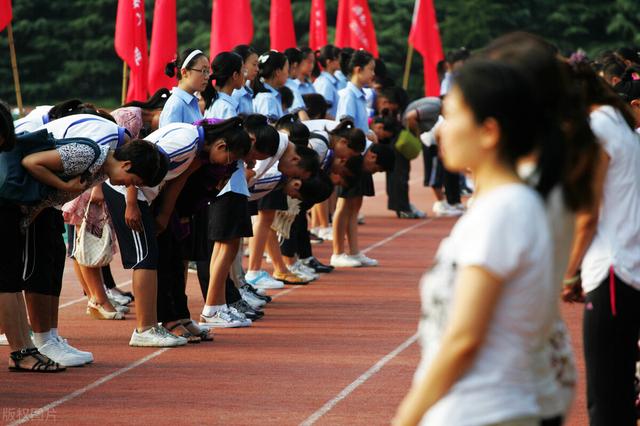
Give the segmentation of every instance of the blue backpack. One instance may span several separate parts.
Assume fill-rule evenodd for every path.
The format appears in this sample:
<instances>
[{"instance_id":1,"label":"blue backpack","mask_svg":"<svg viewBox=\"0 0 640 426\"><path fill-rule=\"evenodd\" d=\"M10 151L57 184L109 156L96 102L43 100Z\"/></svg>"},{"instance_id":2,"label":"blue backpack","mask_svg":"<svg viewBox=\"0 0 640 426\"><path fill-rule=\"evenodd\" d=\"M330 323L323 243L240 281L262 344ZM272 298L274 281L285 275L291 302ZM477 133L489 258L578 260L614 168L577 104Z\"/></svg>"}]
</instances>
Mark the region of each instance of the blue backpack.
<instances>
[{"instance_id":1,"label":"blue backpack","mask_svg":"<svg viewBox=\"0 0 640 426\"><path fill-rule=\"evenodd\" d=\"M16 136L16 145L12 150L0 153L0 204L34 205L46 198L57 190L35 179L22 165L22 159L30 154L50 150L71 143L81 144L92 147L95 155L92 165L101 156L101 150L98 144L88 138L78 138L56 139L44 129L30 133L22 133ZM59 176L64 180L69 180L72 178Z\"/></svg>"}]
</instances>

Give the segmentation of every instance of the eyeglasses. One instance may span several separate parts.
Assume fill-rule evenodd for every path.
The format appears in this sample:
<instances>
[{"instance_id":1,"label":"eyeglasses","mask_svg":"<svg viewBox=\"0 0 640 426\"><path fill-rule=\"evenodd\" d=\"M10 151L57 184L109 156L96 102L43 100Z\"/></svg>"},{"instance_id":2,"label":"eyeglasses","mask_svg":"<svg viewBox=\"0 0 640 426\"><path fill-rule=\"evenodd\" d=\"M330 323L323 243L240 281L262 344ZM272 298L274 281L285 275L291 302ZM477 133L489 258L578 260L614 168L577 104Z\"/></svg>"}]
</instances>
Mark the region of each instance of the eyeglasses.
<instances>
[{"instance_id":1,"label":"eyeglasses","mask_svg":"<svg viewBox=\"0 0 640 426\"><path fill-rule=\"evenodd\" d=\"M211 74L211 70L206 68L199 69L191 68L189 69L195 71L202 73L201 74L205 77L209 77Z\"/></svg>"}]
</instances>

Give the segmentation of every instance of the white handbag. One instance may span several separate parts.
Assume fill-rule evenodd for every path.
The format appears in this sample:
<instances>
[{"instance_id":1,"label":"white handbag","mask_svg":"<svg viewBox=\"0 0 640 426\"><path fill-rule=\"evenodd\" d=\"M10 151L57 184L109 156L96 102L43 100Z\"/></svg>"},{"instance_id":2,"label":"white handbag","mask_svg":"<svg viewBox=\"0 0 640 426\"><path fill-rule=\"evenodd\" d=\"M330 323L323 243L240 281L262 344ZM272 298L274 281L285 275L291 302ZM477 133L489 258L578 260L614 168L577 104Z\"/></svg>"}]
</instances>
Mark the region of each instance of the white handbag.
<instances>
[{"instance_id":1,"label":"white handbag","mask_svg":"<svg viewBox=\"0 0 640 426\"><path fill-rule=\"evenodd\" d=\"M90 232L87 218L91 202L86 209L84 218L81 225L77 230L75 238L75 245L73 255L78 263L83 266L90 267L102 267L108 265L111 261L113 257L112 248L113 239L111 228L108 223L106 212L103 205L104 217L102 231L102 235L99 237Z\"/></svg>"}]
</instances>

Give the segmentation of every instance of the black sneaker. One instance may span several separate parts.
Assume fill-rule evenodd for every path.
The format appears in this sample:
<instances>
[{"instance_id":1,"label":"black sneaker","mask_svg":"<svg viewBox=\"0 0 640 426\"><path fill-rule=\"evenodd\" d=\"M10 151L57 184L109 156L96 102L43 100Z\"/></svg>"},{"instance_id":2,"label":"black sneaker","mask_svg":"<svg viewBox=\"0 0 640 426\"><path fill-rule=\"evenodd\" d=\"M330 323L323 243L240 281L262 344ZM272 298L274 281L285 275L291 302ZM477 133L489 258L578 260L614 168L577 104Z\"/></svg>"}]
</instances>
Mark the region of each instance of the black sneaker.
<instances>
[{"instance_id":1,"label":"black sneaker","mask_svg":"<svg viewBox=\"0 0 640 426\"><path fill-rule=\"evenodd\" d=\"M268 303L272 301L272 300L271 296L259 294L254 287L248 284L244 284L241 288L251 292L253 294L258 298L267 302Z\"/></svg>"},{"instance_id":2,"label":"black sneaker","mask_svg":"<svg viewBox=\"0 0 640 426\"><path fill-rule=\"evenodd\" d=\"M332 266L323 264L314 257L313 256L311 257L306 259L302 261L304 265L305 265L311 268L317 273L329 273L333 271L334 267Z\"/></svg>"},{"instance_id":3,"label":"black sneaker","mask_svg":"<svg viewBox=\"0 0 640 426\"><path fill-rule=\"evenodd\" d=\"M324 242L324 239L311 232L309 232L310 243L313 244L320 244Z\"/></svg>"},{"instance_id":4,"label":"black sneaker","mask_svg":"<svg viewBox=\"0 0 640 426\"><path fill-rule=\"evenodd\" d=\"M251 306L241 299L233 303L229 304L229 307L235 308L239 312L245 315L249 319L253 321L262 318L264 315L263 311L254 310Z\"/></svg>"}]
</instances>

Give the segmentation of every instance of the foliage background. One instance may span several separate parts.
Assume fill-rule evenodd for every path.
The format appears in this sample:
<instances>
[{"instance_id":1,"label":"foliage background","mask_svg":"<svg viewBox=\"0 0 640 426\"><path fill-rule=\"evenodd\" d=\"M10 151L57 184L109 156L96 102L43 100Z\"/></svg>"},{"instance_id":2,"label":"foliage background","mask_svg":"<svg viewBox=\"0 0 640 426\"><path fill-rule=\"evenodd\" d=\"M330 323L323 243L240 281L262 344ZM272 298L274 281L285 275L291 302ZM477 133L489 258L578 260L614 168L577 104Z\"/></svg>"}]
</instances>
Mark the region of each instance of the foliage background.
<instances>
[{"instance_id":1,"label":"foliage background","mask_svg":"<svg viewBox=\"0 0 640 426\"><path fill-rule=\"evenodd\" d=\"M28 105L52 103L72 97L90 100L102 106L111 107L118 105L121 88L122 63L115 54L113 43L117 0L14 0L13 5L13 25L24 103ZM603 50L627 46L640 46L640 6L636 0L435 0L436 8L445 50L465 46L470 49L477 49L493 38L508 31L523 30L538 33L555 43L566 53L582 47L592 56ZM392 76L400 83L407 51L407 40L415 0L370 0L370 4L381 54ZM189 47L208 49L212 0L177 0L179 50ZM260 52L268 48L269 0L252 0L255 30L253 44ZM0 36L0 98L15 103L6 30ZM311 0L291 0L298 43L304 46L308 41L308 22ZM420 56L415 54L409 90L412 97L420 97L422 92L422 65ZM333 40L338 0L326 0L330 41ZM148 36L151 36L154 0L145 0Z\"/></svg>"}]
</instances>

